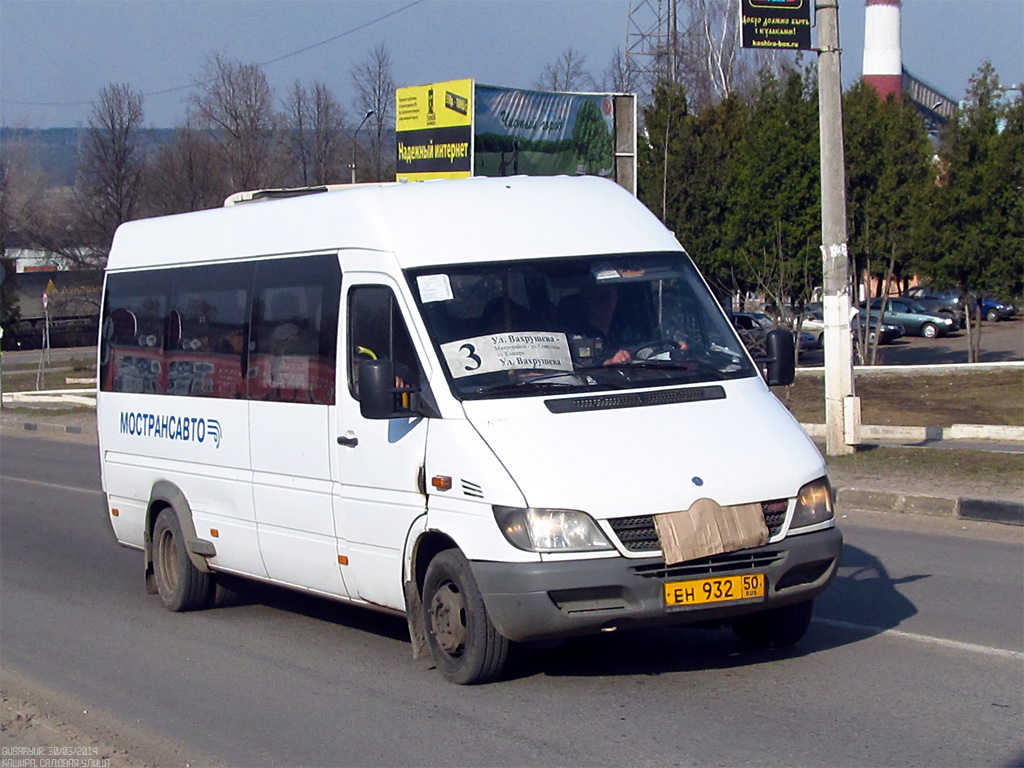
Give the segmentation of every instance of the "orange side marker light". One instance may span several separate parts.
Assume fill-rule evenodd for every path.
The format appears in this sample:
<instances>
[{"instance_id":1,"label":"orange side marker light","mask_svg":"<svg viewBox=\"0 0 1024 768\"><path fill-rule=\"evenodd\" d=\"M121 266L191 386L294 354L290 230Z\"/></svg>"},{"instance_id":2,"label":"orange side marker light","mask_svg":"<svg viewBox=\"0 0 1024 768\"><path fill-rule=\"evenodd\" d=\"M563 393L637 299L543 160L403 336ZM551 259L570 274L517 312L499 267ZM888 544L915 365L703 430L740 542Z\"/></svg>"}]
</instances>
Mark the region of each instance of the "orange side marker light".
<instances>
[{"instance_id":1,"label":"orange side marker light","mask_svg":"<svg viewBox=\"0 0 1024 768\"><path fill-rule=\"evenodd\" d=\"M431 485L441 491L449 491L452 487L452 478L448 476L434 476L431 480Z\"/></svg>"}]
</instances>

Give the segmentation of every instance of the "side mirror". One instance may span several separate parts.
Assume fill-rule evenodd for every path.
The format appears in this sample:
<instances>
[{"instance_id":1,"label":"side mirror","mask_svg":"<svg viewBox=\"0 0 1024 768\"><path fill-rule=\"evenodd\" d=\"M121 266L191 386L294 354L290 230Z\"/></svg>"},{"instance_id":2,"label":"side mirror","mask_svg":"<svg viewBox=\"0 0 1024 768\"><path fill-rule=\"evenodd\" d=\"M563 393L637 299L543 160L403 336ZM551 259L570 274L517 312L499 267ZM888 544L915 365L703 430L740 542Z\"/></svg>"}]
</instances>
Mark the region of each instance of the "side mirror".
<instances>
[{"instance_id":1,"label":"side mirror","mask_svg":"<svg viewBox=\"0 0 1024 768\"><path fill-rule=\"evenodd\" d=\"M360 364L358 373L360 412L363 417L369 419L386 419L407 417L413 415L413 411L408 407L409 395L417 390L407 387L396 387L394 365L390 359L366 360Z\"/></svg>"},{"instance_id":2,"label":"side mirror","mask_svg":"<svg viewBox=\"0 0 1024 768\"><path fill-rule=\"evenodd\" d=\"M795 351L793 333L785 329L776 329L769 332L766 342L767 348L767 382L769 386L782 386L792 384L795 377Z\"/></svg>"}]
</instances>

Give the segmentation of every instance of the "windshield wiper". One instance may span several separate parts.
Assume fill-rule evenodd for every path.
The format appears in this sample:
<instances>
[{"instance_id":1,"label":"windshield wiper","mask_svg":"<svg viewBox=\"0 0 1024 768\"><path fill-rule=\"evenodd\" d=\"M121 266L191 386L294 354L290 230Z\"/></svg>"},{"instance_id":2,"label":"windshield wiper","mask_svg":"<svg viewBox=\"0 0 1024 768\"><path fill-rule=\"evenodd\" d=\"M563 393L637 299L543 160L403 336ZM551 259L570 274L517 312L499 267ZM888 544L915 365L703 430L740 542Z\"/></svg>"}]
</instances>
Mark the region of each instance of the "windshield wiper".
<instances>
[{"instance_id":1,"label":"windshield wiper","mask_svg":"<svg viewBox=\"0 0 1024 768\"><path fill-rule=\"evenodd\" d=\"M577 372L561 371L527 378L519 378L513 381L497 384L486 385L464 392L463 396L473 397L478 395L527 389L534 387L542 389L585 386L589 383L587 377L579 375Z\"/></svg>"},{"instance_id":2,"label":"windshield wiper","mask_svg":"<svg viewBox=\"0 0 1024 768\"><path fill-rule=\"evenodd\" d=\"M717 378L724 379L729 377L716 366L708 362L693 359L683 360L663 360L650 359L646 360L632 360L625 362L580 368L576 370L585 370L589 373L600 370L612 370L626 372L632 369L670 371L674 370L687 371L699 370L713 375Z\"/></svg>"}]
</instances>

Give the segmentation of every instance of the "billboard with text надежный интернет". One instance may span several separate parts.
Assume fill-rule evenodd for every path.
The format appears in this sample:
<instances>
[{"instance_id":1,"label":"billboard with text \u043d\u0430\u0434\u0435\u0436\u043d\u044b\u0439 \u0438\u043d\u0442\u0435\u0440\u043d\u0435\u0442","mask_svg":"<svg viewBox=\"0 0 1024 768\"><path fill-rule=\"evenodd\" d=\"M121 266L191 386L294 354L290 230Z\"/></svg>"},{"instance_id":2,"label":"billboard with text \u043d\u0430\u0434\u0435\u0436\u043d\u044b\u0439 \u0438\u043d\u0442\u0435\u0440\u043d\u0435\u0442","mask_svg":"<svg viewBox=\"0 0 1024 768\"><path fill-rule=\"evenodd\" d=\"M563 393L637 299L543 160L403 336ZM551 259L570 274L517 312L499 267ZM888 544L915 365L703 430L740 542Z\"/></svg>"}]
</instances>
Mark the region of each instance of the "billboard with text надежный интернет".
<instances>
[{"instance_id":1,"label":"billboard with text \u043d\u0430\u0434\u0435\u0436\u043d\u044b\u0439 \u0438\u043d\u0442\u0435\u0440\u043d\u0435\u0442","mask_svg":"<svg viewBox=\"0 0 1024 768\"><path fill-rule=\"evenodd\" d=\"M396 89L396 180L422 180L438 178L464 178L472 175L473 110L473 79L464 79Z\"/></svg>"}]
</instances>

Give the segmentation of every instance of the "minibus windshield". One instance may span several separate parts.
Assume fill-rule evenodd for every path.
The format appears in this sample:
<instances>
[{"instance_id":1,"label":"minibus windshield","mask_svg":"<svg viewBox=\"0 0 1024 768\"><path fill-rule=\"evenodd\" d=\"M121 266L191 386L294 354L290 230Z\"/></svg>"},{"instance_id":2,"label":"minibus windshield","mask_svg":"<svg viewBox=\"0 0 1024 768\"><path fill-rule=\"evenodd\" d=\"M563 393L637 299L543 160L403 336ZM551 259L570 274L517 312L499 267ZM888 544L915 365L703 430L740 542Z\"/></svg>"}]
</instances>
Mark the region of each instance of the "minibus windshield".
<instances>
[{"instance_id":1,"label":"minibus windshield","mask_svg":"<svg viewBox=\"0 0 1024 768\"><path fill-rule=\"evenodd\" d=\"M406 273L429 333L456 396L465 399L525 396L550 391L603 390L710 382L754 376L756 372L735 333L687 255L682 251L513 261L427 267Z\"/></svg>"}]
</instances>

